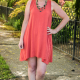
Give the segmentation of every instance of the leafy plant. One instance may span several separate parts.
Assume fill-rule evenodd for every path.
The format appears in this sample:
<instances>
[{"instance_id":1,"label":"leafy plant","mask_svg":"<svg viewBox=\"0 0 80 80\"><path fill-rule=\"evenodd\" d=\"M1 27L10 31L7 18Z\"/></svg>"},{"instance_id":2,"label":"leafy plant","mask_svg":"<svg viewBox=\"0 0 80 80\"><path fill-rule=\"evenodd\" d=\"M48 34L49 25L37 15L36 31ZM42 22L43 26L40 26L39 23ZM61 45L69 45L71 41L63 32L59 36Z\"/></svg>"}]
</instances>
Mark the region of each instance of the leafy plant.
<instances>
[{"instance_id":1,"label":"leafy plant","mask_svg":"<svg viewBox=\"0 0 80 80\"><path fill-rule=\"evenodd\" d=\"M17 29L17 30L21 30L21 28L24 16L24 12L25 10L26 4L28 0L21 0L15 3L16 6L17 4L17 8L12 11L9 15L10 19L10 23L9 21L10 25L11 25Z\"/></svg>"},{"instance_id":2,"label":"leafy plant","mask_svg":"<svg viewBox=\"0 0 80 80\"><path fill-rule=\"evenodd\" d=\"M65 4L62 6L72 8L72 2L70 1L65 1Z\"/></svg>"},{"instance_id":3,"label":"leafy plant","mask_svg":"<svg viewBox=\"0 0 80 80\"><path fill-rule=\"evenodd\" d=\"M3 5L7 3L7 7L13 7L15 3L16 2L20 0L0 0L0 3Z\"/></svg>"},{"instance_id":4,"label":"leafy plant","mask_svg":"<svg viewBox=\"0 0 80 80\"><path fill-rule=\"evenodd\" d=\"M8 65L6 63L2 56L0 54L0 80L4 80L8 79L15 78L15 77L11 72Z\"/></svg>"},{"instance_id":5,"label":"leafy plant","mask_svg":"<svg viewBox=\"0 0 80 80\"><path fill-rule=\"evenodd\" d=\"M22 11L21 13L19 13L16 17L10 18L7 24L7 25L11 25L12 26L17 30L21 30L22 22L23 22L24 14Z\"/></svg>"},{"instance_id":6,"label":"leafy plant","mask_svg":"<svg viewBox=\"0 0 80 80\"><path fill-rule=\"evenodd\" d=\"M52 0L55 1L57 4L58 2L58 0Z\"/></svg>"},{"instance_id":7,"label":"leafy plant","mask_svg":"<svg viewBox=\"0 0 80 80\"><path fill-rule=\"evenodd\" d=\"M2 16L0 14L0 19L4 20L5 22L6 20L5 15L3 13Z\"/></svg>"},{"instance_id":8,"label":"leafy plant","mask_svg":"<svg viewBox=\"0 0 80 80\"><path fill-rule=\"evenodd\" d=\"M75 6L76 10L75 9L77 19L80 20L80 0L76 0Z\"/></svg>"},{"instance_id":9,"label":"leafy plant","mask_svg":"<svg viewBox=\"0 0 80 80\"><path fill-rule=\"evenodd\" d=\"M10 17L12 18L17 16L18 14L25 11L26 4L28 0L21 0L17 2L16 1L15 5L19 6L11 12L9 16Z\"/></svg>"}]
</instances>

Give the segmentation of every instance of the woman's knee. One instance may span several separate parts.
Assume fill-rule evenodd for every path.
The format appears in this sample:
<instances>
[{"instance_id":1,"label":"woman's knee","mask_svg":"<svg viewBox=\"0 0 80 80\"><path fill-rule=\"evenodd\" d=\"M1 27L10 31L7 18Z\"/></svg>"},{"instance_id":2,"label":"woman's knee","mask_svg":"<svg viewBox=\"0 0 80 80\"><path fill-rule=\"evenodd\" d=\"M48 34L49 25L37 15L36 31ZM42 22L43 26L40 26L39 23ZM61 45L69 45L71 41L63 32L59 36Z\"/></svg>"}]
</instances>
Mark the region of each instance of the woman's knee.
<instances>
[{"instance_id":1,"label":"woman's knee","mask_svg":"<svg viewBox=\"0 0 80 80\"><path fill-rule=\"evenodd\" d=\"M37 73L38 77L44 77L45 75L46 70L44 69L45 70L39 69L38 68Z\"/></svg>"}]
</instances>

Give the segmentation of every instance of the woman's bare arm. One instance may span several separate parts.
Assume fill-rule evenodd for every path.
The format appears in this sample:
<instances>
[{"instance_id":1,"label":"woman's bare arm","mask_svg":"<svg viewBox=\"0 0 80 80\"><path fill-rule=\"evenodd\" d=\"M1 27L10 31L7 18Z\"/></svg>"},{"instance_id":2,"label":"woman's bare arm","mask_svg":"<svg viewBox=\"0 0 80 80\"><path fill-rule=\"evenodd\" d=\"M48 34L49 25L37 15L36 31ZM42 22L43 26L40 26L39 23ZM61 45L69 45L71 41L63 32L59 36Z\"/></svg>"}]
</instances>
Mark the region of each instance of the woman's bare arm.
<instances>
[{"instance_id":1,"label":"woman's bare arm","mask_svg":"<svg viewBox=\"0 0 80 80\"><path fill-rule=\"evenodd\" d=\"M30 12L30 8L31 0L28 0L28 1L26 5L24 16L24 19L22 25L21 33L20 40L23 40L24 34L28 23Z\"/></svg>"},{"instance_id":2,"label":"woman's bare arm","mask_svg":"<svg viewBox=\"0 0 80 80\"><path fill-rule=\"evenodd\" d=\"M58 32L66 25L69 20L69 17L67 15L61 8L55 1L51 1L52 11L54 11L63 19L60 23L53 31L54 31L53 34L57 33Z\"/></svg>"}]
</instances>

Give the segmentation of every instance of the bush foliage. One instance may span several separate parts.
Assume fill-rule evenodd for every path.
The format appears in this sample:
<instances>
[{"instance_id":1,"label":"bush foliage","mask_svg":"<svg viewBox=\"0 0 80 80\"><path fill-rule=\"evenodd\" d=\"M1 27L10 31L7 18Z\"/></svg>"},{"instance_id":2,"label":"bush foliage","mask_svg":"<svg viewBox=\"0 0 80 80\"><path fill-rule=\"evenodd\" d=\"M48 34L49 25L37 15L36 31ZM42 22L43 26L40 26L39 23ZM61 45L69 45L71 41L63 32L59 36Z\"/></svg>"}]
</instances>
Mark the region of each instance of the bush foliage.
<instances>
[{"instance_id":1,"label":"bush foliage","mask_svg":"<svg viewBox=\"0 0 80 80\"><path fill-rule=\"evenodd\" d=\"M18 14L18 13L26 11L25 10L26 4L28 0L21 0L17 2L14 4L18 6L18 7L12 11L12 13L8 16L12 18L17 16Z\"/></svg>"}]
</instances>

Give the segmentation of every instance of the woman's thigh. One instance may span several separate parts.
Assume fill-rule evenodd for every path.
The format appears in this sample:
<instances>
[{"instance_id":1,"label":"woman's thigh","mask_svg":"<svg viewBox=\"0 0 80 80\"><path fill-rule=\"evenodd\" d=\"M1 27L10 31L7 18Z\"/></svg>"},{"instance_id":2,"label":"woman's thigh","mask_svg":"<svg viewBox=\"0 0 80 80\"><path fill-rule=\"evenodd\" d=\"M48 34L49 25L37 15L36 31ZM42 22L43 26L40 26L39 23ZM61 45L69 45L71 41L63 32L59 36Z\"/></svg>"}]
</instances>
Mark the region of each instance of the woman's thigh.
<instances>
[{"instance_id":1,"label":"woman's thigh","mask_svg":"<svg viewBox=\"0 0 80 80\"><path fill-rule=\"evenodd\" d=\"M37 72L43 74L46 72L47 64L43 62L42 63L42 58L37 58Z\"/></svg>"},{"instance_id":2,"label":"woman's thigh","mask_svg":"<svg viewBox=\"0 0 80 80\"><path fill-rule=\"evenodd\" d=\"M28 67L34 70L35 68L36 70L37 64L37 57L30 57L28 60Z\"/></svg>"}]
</instances>

